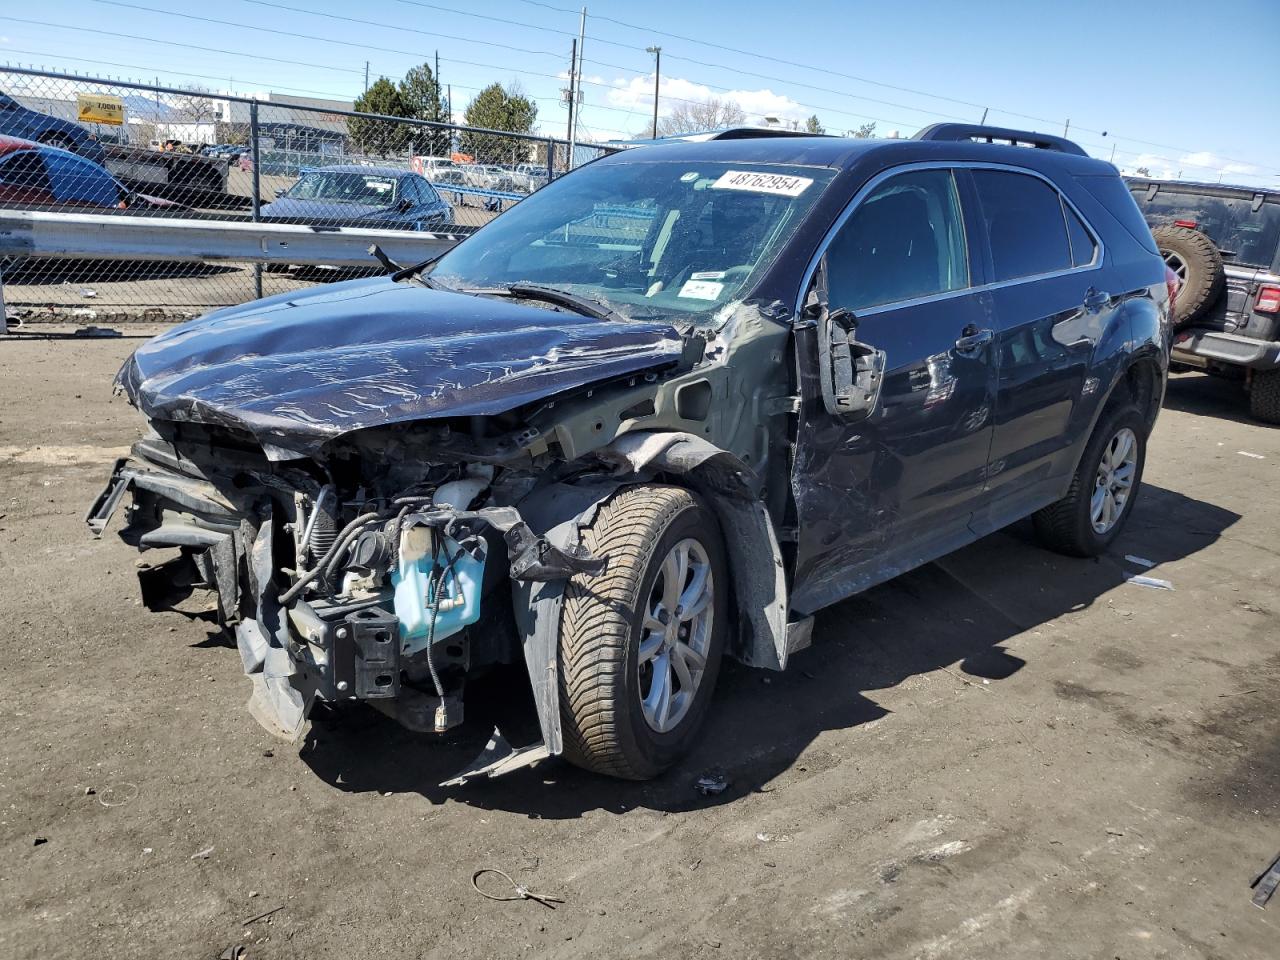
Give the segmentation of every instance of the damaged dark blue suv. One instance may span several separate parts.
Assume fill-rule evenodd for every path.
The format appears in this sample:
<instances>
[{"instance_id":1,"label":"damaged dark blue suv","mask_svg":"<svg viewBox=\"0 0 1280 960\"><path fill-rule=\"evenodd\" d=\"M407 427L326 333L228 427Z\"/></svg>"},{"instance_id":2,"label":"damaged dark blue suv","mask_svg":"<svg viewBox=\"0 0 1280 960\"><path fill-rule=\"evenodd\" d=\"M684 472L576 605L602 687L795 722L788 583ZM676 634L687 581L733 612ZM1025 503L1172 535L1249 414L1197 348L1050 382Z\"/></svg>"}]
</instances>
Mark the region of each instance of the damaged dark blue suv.
<instances>
[{"instance_id":1,"label":"damaged dark blue suv","mask_svg":"<svg viewBox=\"0 0 1280 960\"><path fill-rule=\"evenodd\" d=\"M460 724L469 682L501 664L523 664L537 708L541 740L513 747L500 733L461 778L503 772L552 755L622 778L654 777L688 749L707 711L722 655L777 671L808 641L813 612L1029 515L1049 547L1085 557L1105 550L1132 511L1168 365L1169 289L1145 223L1116 171L1065 140L1015 131L942 124L906 141L779 137L646 147L601 159L547 186L433 262L392 274L268 298L182 325L140 347L117 380L151 425L89 513L97 533L130 490L126 542L169 554L140 573L145 603L167 610L195 589L210 589L253 683L252 711L271 730L296 738L315 701L363 700L414 729L440 734Z\"/></svg>"}]
</instances>

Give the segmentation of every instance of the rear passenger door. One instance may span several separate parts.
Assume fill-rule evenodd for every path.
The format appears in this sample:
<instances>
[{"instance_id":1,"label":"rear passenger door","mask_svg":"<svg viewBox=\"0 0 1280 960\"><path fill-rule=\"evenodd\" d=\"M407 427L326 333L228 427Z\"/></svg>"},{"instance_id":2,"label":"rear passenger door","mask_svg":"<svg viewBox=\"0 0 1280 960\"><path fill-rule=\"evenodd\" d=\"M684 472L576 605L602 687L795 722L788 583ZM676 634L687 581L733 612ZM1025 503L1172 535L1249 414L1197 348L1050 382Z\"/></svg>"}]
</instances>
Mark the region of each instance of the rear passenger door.
<instances>
[{"instance_id":1,"label":"rear passenger door","mask_svg":"<svg viewBox=\"0 0 1280 960\"><path fill-rule=\"evenodd\" d=\"M1061 485L1062 473L1073 468L1066 455L1074 439L1069 432L1072 412L1082 395L1094 346L1120 304L1103 286L1102 251L1096 235L1076 209L1048 181L1030 173L1008 169L982 168L969 170L984 245L996 326L995 357L998 373L987 496L993 510L990 522L979 525L984 532L1040 504Z\"/></svg>"},{"instance_id":2,"label":"rear passenger door","mask_svg":"<svg viewBox=\"0 0 1280 960\"><path fill-rule=\"evenodd\" d=\"M983 490L991 436L991 414L995 387L990 313L966 250L966 227L953 170L929 167L897 172L872 185L830 237L824 254L827 316L843 311L853 356L879 366L880 374L862 377L870 388L858 391L859 410L833 413L823 395L822 319L816 333L805 327L797 341L803 399L792 485L799 521L793 608L805 614L927 561L972 539L966 524Z\"/></svg>"}]
</instances>

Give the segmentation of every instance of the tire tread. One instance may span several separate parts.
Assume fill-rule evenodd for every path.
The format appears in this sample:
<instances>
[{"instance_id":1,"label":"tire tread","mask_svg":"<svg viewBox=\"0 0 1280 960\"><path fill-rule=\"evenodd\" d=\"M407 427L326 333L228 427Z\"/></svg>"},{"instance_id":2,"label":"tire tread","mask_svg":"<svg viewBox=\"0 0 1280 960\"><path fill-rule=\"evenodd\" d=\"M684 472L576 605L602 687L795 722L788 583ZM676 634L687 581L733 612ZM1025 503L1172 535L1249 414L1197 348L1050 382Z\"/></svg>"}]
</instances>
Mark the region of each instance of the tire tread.
<instances>
[{"instance_id":1,"label":"tire tread","mask_svg":"<svg viewBox=\"0 0 1280 960\"><path fill-rule=\"evenodd\" d=\"M608 568L599 576L576 575L566 586L561 624L560 702L565 755L571 762L596 772L627 779L645 779L653 773L637 768L629 759L620 735L623 720L618 714L628 707L615 694L625 679L619 674L627 668L626 648L631 627L629 617L638 599L637 592L663 531L682 512L698 505L689 491L676 486L648 485L623 488L598 508L594 520L583 536L584 546L595 555L608 557Z\"/></svg>"}]
</instances>

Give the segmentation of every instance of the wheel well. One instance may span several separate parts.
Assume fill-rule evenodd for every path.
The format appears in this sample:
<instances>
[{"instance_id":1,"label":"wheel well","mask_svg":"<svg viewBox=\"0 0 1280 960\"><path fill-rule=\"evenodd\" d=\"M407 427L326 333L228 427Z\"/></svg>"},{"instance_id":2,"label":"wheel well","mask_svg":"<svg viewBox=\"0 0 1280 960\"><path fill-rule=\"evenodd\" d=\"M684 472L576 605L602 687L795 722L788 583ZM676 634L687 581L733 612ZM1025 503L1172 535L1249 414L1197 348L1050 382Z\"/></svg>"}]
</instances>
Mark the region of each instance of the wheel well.
<instances>
[{"instance_id":1,"label":"wheel well","mask_svg":"<svg viewBox=\"0 0 1280 960\"><path fill-rule=\"evenodd\" d=\"M1146 357L1134 361L1126 370L1122 379L1113 390L1107 404L1108 409L1122 404L1132 404L1140 411L1149 430L1153 425L1159 410L1162 393L1160 389L1161 373L1158 365L1153 359Z\"/></svg>"}]
</instances>

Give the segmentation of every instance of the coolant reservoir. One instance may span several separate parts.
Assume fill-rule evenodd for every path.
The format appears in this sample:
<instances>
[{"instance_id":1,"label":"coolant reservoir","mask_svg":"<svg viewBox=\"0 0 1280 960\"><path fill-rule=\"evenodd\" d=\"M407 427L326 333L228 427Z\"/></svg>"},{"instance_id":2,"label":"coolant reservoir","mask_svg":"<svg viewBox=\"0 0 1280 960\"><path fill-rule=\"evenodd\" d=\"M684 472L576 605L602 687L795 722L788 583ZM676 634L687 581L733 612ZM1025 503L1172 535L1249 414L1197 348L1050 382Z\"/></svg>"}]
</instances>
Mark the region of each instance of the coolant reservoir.
<instances>
[{"instance_id":1,"label":"coolant reservoir","mask_svg":"<svg viewBox=\"0 0 1280 960\"><path fill-rule=\"evenodd\" d=\"M435 643L458 632L478 619L484 560L474 558L449 537L438 536L439 545L434 562L431 553L432 535L429 527L417 526L403 531L400 541L398 564L391 577L394 593L394 611L399 620L399 631L404 653L413 654L425 649L430 636ZM437 605L433 583L444 568L449 568L443 580ZM434 609L434 631L431 629Z\"/></svg>"}]
</instances>

